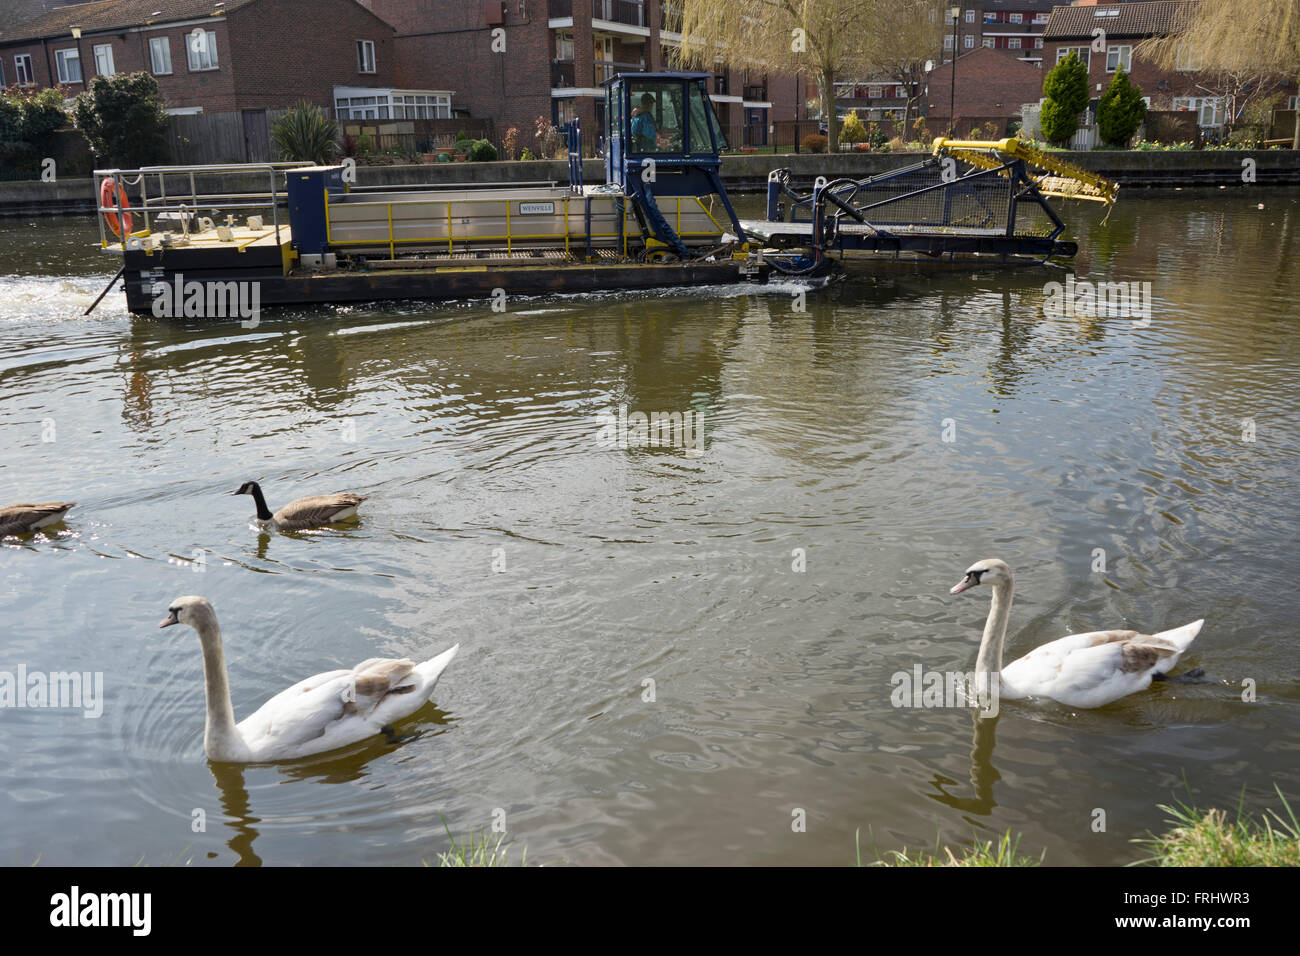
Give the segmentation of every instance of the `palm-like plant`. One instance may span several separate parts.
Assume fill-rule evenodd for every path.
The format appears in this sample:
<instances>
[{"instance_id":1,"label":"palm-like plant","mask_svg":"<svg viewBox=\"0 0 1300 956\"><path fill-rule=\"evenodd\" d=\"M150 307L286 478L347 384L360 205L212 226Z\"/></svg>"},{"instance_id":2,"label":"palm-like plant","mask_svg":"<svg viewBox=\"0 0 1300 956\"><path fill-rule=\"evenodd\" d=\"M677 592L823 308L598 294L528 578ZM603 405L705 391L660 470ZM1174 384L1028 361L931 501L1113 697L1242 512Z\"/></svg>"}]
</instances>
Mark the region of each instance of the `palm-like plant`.
<instances>
[{"instance_id":1,"label":"palm-like plant","mask_svg":"<svg viewBox=\"0 0 1300 956\"><path fill-rule=\"evenodd\" d=\"M288 161L311 162L320 165L327 163L338 154L338 125L320 106L301 100L274 122L271 131L271 139L281 159Z\"/></svg>"}]
</instances>

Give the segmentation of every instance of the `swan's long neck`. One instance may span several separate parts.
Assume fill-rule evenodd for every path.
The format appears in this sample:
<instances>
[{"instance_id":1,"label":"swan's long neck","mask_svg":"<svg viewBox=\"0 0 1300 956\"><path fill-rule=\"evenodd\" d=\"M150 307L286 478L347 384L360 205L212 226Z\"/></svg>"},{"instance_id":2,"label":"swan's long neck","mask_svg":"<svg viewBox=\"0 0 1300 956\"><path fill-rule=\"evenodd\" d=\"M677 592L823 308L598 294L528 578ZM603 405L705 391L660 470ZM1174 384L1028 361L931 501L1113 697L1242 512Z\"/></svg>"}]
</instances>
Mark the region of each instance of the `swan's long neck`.
<instances>
[{"instance_id":1,"label":"swan's long neck","mask_svg":"<svg viewBox=\"0 0 1300 956\"><path fill-rule=\"evenodd\" d=\"M196 627L201 641L204 663L206 707L207 711L204 744L206 754L213 760L239 759L247 747L235 724L220 629L214 617L210 620L201 620Z\"/></svg>"},{"instance_id":2,"label":"swan's long neck","mask_svg":"<svg viewBox=\"0 0 1300 956\"><path fill-rule=\"evenodd\" d=\"M994 584L990 612L986 621L976 663L976 676L1000 674L1002 667L1002 651L1013 597L1014 585L1011 580L1002 580Z\"/></svg>"},{"instance_id":3,"label":"swan's long neck","mask_svg":"<svg viewBox=\"0 0 1300 956\"><path fill-rule=\"evenodd\" d=\"M251 493L255 501L256 513L259 520L264 521L270 521L273 517L273 513L269 510L259 485L253 482L251 489Z\"/></svg>"}]
</instances>

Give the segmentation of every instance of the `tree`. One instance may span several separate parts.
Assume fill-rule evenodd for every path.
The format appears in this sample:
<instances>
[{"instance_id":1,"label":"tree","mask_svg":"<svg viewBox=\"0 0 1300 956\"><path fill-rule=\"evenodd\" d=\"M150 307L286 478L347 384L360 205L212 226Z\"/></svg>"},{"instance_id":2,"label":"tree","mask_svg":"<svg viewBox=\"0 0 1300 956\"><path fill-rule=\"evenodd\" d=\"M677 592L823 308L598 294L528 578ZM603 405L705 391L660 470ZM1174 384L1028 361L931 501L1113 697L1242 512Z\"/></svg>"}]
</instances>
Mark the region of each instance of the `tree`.
<instances>
[{"instance_id":1,"label":"tree","mask_svg":"<svg viewBox=\"0 0 1300 956\"><path fill-rule=\"evenodd\" d=\"M1150 39L1138 45L1134 53L1166 70L1198 61L1204 73L1215 75L1222 81L1235 74L1251 77L1255 89L1265 88L1270 80L1285 77L1300 80L1300 5L1294 0L1202 0L1197 4L1188 6L1181 25L1167 36ZM1300 111L1298 111L1291 148L1300 150ZM1244 107L1244 102L1233 106Z\"/></svg>"},{"instance_id":2,"label":"tree","mask_svg":"<svg viewBox=\"0 0 1300 956\"><path fill-rule=\"evenodd\" d=\"M53 134L68 123L63 109L64 93L56 88L44 88L37 90L15 87L9 90L0 89L0 160L6 166L18 171L37 172L41 160L52 152Z\"/></svg>"},{"instance_id":3,"label":"tree","mask_svg":"<svg viewBox=\"0 0 1300 956\"><path fill-rule=\"evenodd\" d=\"M945 33L950 33L951 29L945 25L943 13L952 4L937 0L922 0L918 2L898 1L879 8L873 25L881 73L898 83L906 92L907 99L900 129L905 132L917 102L923 94L926 79L925 62L932 59L937 62Z\"/></svg>"},{"instance_id":4,"label":"tree","mask_svg":"<svg viewBox=\"0 0 1300 956\"><path fill-rule=\"evenodd\" d=\"M1040 123L1044 137L1048 142L1060 144L1068 141L1078 129L1078 118L1088 104L1088 72L1077 56L1072 52L1047 73L1043 86L1043 94L1047 98L1041 108Z\"/></svg>"},{"instance_id":5,"label":"tree","mask_svg":"<svg viewBox=\"0 0 1300 956\"><path fill-rule=\"evenodd\" d=\"M71 113L74 125L85 136L93 153L103 162L123 168L135 168L162 162L168 157L167 120L156 80L147 71L106 77L98 76L91 80L87 91L77 96Z\"/></svg>"},{"instance_id":6,"label":"tree","mask_svg":"<svg viewBox=\"0 0 1300 956\"><path fill-rule=\"evenodd\" d=\"M333 159L339 151L337 122L318 105L305 101L300 101L279 117L272 126L270 133L271 140L281 160L307 162L323 165Z\"/></svg>"},{"instance_id":7,"label":"tree","mask_svg":"<svg viewBox=\"0 0 1300 956\"><path fill-rule=\"evenodd\" d=\"M719 60L733 68L762 68L771 73L799 73L809 77L817 85L820 110L827 123L829 150L838 150L839 128L835 99L836 78L869 76L886 67L885 49L903 42L881 27L902 7L939 26L941 3L936 0L683 0L679 64L712 72ZM932 45L915 53L922 58L936 48Z\"/></svg>"},{"instance_id":8,"label":"tree","mask_svg":"<svg viewBox=\"0 0 1300 956\"><path fill-rule=\"evenodd\" d=\"M845 118L842 125L841 138L844 142L851 144L863 142L868 137L866 128L854 109Z\"/></svg>"},{"instance_id":9,"label":"tree","mask_svg":"<svg viewBox=\"0 0 1300 956\"><path fill-rule=\"evenodd\" d=\"M1100 137L1107 145L1126 146L1145 118L1147 108L1142 97L1142 90L1131 82L1123 70L1119 69L1099 101L1097 112L1097 121Z\"/></svg>"}]
</instances>

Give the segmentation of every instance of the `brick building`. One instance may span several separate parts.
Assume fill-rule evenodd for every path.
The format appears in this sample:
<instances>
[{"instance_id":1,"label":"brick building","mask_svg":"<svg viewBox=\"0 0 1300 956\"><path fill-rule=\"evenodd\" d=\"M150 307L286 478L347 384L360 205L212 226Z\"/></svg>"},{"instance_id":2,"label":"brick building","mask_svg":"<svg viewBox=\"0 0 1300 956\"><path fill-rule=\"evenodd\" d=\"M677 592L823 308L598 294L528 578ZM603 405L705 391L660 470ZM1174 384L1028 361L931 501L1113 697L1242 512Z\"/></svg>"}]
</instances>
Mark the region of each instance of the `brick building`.
<instances>
[{"instance_id":1,"label":"brick building","mask_svg":"<svg viewBox=\"0 0 1300 956\"><path fill-rule=\"evenodd\" d=\"M360 0L363 4L394 26L398 73L404 82L454 90L453 106L473 116L491 117L500 131L516 126L527 140L539 115L557 124L578 116L586 131L603 129L604 92L599 83L619 72L674 70L674 53L680 45L680 7L669 0L423 0ZM770 122L804 118L804 103L811 94L808 82L796 77L770 78L763 73L719 68L710 82L710 93L724 131L733 145L766 143Z\"/></svg>"},{"instance_id":2,"label":"brick building","mask_svg":"<svg viewBox=\"0 0 1300 956\"><path fill-rule=\"evenodd\" d=\"M995 136L1006 135L1008 119L1020 116L1022 104L1039 102L1044 75L1036 64L1012 58L993 48L980 46L958 57L955 62L956 75L954 84L954 60L937 67L929 74L925 99L927 126L933 134L946 133L950 116L956 116L954 134L959 138L966 138L972 126L993 120L998 126Z\"/></svg>"},{"instance_id":3,"label":"brick building","mask_svg":"<svg viewBox=\"0 0 1300 956\"><path fill-rule=\"evenodd\" d=\"M83 91L92 76L146 70L155 76L169 113L264 111L302 99L333 106L336 86L367 90L372 98L391 97L396 77L393 27L352 0L102 0L49 10L8 29L0 38L0 56L7 83L31 86L60 86L73 95ZM449 93L443 92L444 105L449 103Z\"/></svg>"},{"instance_id":4,"label":"brick building","mask_svg":"<svg viewBox=\"0 0 1300 956\"><path fill-rule=\"evenodd\" d=\"M1074 51L1089 69L1089 95L1095 102L1109 85L1117 69L1123 69L1142 90L1151 110L1196 112L1201 128L1218 128L1225 122L1225 95L1216 85L1216 78L1201 71L1200 64L1192 56L1180 57L1175 70L1163 70L1141 56L1134 56L1134 50L1142 40L1168 34L1184 25L1194 6L1194 0L1142 0L1119 3L1098 3L1094 1L1054 9L1044 33L1044 68L1049 68ZM1295 108L1295 82L1280 88L1287 99L1280 105ZM1103 30L1103 50L1093 51L1094 30Z\"/></svg>"}]
</instances>

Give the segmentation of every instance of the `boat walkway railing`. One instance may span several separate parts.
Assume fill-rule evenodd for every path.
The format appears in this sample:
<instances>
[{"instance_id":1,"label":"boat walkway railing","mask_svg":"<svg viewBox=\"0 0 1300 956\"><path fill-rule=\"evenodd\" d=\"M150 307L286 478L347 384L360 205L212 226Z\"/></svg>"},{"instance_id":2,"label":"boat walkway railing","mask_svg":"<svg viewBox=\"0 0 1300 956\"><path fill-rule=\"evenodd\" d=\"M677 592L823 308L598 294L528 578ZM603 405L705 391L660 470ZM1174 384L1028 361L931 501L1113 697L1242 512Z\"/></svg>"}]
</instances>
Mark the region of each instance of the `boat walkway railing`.
<instances>
[{"instance_id":1,"label":"boat walkway railing","mask_svg":"<svg viewBox=\"0 0 1300 956\"><path fill-rule=\"evenodd\" d=\"M592 240L612 240L627 255L628 236L637 234L628 227L634 222L629 208L617 209L617 195L608 196L616 201L611 214L593 213L592 202L605 197L597 193L558 196L537 200L502 197L467 198L353 199L354 192L341 204L331 200L328 191L325 196L326 243L340 247L363 245L387 246L390 257L395 257L398 246L445 246L449 255L488 243L504 243L507 253L513 253L517 245L541 242L562 244L567 254L577 245L590 254ZM698 196L665 197L665 214L674 217L679 235L702 240L722 232L723 228ZM356 238L340 234L340 224L331 209L372 209L378 214L365 222L366 226L381 222L385 234L379 238ZM411 227L418 222L427 227L430 234L397 236L393 211L427 207L431 212L420 221L397 217L396 228ZM716 231L683 228L683 215L691 213L690 202L714 225ZM533 202L559 204L546 216L512 214L512 207ZM592 229L593 218L613 219L622 231L598 232ZM480 217L472 213L487 206L504 206L504 215ZM561 225L560 231L537 231L538 218ZM486 224L504 223L504 231L475 232Z\"/></svg>"},{"instance_id":2,"label":"boat walkway railing","mask_svg":"<svg viewBox=\"0 0 1300 956\"><path fill-rule=\"evenodd\" d=\"M183 231L188 234L190 216L196 216L205 210L244 210L269 212L277 242L280 242L280 206L287 199L281 180L285 171L303 165L299 162L270 162L245 164L166 165L124 169L119 168L97 169L93 172L101 242L101 248L108 249L111 245L106 228L106 214L116 215L121 231L120 239L124 249L130 239L149 236L158 217L164 212L177 214ZM249 175L266 175L266 190L200 192L198 176ZM126 229L127 217L139 214L143 219L143 229ZM139 205L131 205L127 190L139 188ZM103 185L106 180L112 181L112 190L106 201ZM181 185L175 188L178 177Z\"/></svg>"}]
</instances>

